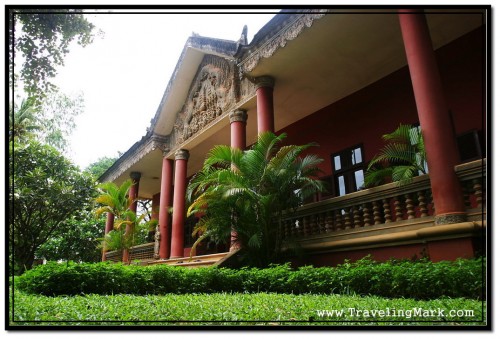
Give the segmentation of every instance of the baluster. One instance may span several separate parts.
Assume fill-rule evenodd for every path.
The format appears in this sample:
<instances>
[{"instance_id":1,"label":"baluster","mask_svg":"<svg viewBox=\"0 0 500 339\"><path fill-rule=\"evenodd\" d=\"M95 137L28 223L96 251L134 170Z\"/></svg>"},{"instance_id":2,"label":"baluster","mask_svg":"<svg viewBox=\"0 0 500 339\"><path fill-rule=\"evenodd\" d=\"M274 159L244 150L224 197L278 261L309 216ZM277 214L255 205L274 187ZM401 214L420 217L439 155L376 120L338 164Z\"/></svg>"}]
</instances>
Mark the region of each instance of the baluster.
<instances>
[{"instance_id":1,"label":"baluster","mask_svg":"<svg viewBox=\"0 0 500 339\"><path fill-rule=\"evenodd\" d=\"M344 218L344 229L348 229L352 228L350 212L350 210L347 210L343 209L344 213L345 211Z\"/></svg>"},{"instance_id":2,"label":"baluster","mask_svg":"<svg viewBox=\"0 0 500 339\"><path fill-rule=\"evenodd\" d=\"M463 182L462 185L463 198L465 207L465 209L467 209L471 208L471 203L470 198L471 190L469 184L469 182Z\"/></svg>"},{"instance_id":3,"label":"baluster","mask_svg":"<svg viewBox=\"0 0 500 339\"><path fill-rule=\"evenodd\" d=\"M431 210L429 214L432 215L434 215L435 214L434 203L433 197L432 190L429 190L430 198L430 208Z\"/></svg>"},{"instance_id":4,"label":"baluster","mask_svg":"<svg viewBox=\"0 0 500 339\"><path fill-rule=\"evenodd\" d=\"M397 197L394 197L394 206L396 218L396 221L400 221L403 220L402 216L403 216L401 204L399 196L395 196Z\"/></svg>"},{"instance_id":5,"label":"baluster","mask_svg":"<svg viewBox=\"0 0 500 339\"><path fill-rule=\"evenodd\" d=\"M325 217L325 213L319 213L318 216L318 233L326 233Z\"/></svg>"},{"instance_id":6,"label":"baluster","mask_svg":"<svg viewBox=\"0 0 500 339\"><path fill-rule=\"evenodd\" d=\"M383 199L383 203L384 215L385 223L389 223L392 222L392 218L390 206L389 201L385 198Z\"/></svg>"},{"instance_id":7,"label":"baluster","mask_svg":"<svg viewBox=\"0 0 500 339\"><path fill-rule=\"evenodd\" d=\"M407 219L414 219L415 217L414 201L413 200L410 193L405 195L406 201L405 199L407 214Z\"/></svg>"},{"instance_id":8,"label":"baluster","mask_svg":"<svg viewBox=\"0 0 500 339\"><path fill-rule=\"evenodd\" d=\"M309 223L310 235L318 234L319 225L318 224L318 216L314 214L309 216Z\"/></svg>"},{"instance_id":9,"label":"baluster","mask_svg":"<svg viewBox=\"0 0 500 339\"><path fill-rule=\"evenodd\" d=\"M372 204L373 208L372 206L373 213L374 225L377 225L382 223L379 205L377 201L373 201Z\"/></svg>"},{"instance_id":10,"label":"baluster","mask_svg":"<svg viewBox=\"0 0 500 339\"><path fill-rule=\"evenodd\" d=\"M363 223L362 223L360 206L356 206L352 209L354 209L353 214L354 223L354 227L357 228L361 227Z\"/></svg>"},{"instance_id":11,"label":"baluster","mask_svg":"<svg viewBox=\"0 0 500 339\"><path fill-rule=\"evenodd\" d=\"M308 236L310 233L309 217L307 216L305 216L302 218L303 222L303 234L304 236Z\"/></svg>"},{"instance_id":12,"label":"baluster","mask_svg":"<svg viewBox=\"0 0 500 339\"><path fill-rule=\"evenodd\" d=\"M289 224L290 226L290 221L289 219L285 219L283 225L283 235L284 239L288 238L290 235L290 231Z\"/></svg>"},{"instance_id":13,"label":"baluster","mask_svg":"<svg viewBox=\"0 0 500 339\"><path fill-rule=\"evenodd\" d=\"M428 215L428 211L426 199L425 195L425 191L419 191L418 194L419 207L420 213L420 217L427 217Z\"/></svg>"},{"instance_id":14,"label":"baluster","mask_svg":"<svg viewBox=\"0 0 500 339\"><path fill-rule=\"evenodd\" d=\"M336 230L340 230L344 229L343 219L341 214L341 210L339 209L338 208L335 212L335 220L334 229Z\"/></svg>"},{"instance_id":15,"label":"baluster","mask_svg":"<svg viewBox=\"0 0 500 339\"><path fill-rule=\"evenodd\" d=\"M371 218L370 211L368 207L368 203L364 203L366 204L363 204L363 218L364 226L370 226L371 224Z\"/></svg>"},{"instance_id":16,"label":"baluster","mask_svg":"<svg viewBox=\"0 0 500 339\"><path fill-rule=\"evenodd\" d=\"M477 207L482 207L483 201L482 182L480 179L475 179L473 180L473 184L474 196L476 197Z\"/></svg>"},{"instance_id":17,"label":"baluster","mask_svg":"<svg viewBox=\"0 0 500 339\"><path fill-rule=\"evenodd\" d=\"M292 225L293 229L292 235L295 237L298 237L300 233L301 234L302 234L301 229L300 221L297 219L296 219L292 221Z\"/></svg>"},{"instance_id":18,"label":"baluster","mask_svg":"<svg viewBox=\"0 0 500 339\"><path fill-rule=\"evenodd\" d=\"M330 210L329 209L326 213L325 222L325 232L328 233L334 231L334 223L333 212Z\"/></svg>"},{"instance_id":19,"label":"baluster","mask_svg":"<svg viewBox=\"0 0 500 339\"><path fill-rule=\"evenodd\" d=\"M318 234L324 233L323 230L323 223L324 225L323 217L323 213L319 213L316 215L317 233Z\"/></svg>"}]
</instances>

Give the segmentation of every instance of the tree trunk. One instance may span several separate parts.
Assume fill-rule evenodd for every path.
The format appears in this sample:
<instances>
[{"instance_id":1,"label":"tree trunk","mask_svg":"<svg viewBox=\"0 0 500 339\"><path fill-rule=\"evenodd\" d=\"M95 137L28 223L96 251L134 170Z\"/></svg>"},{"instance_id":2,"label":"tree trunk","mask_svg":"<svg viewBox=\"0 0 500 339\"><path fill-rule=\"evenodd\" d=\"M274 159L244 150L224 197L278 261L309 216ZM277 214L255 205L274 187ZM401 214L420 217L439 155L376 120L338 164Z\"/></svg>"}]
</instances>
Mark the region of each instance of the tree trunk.
<instances>
[{"instance_id":1,"label":"tree trunk","mask_svg":"<svg viewBox=\"0 0 500 339\"><path fill-rule=\"evenodd\" d=\"M33 265L35 258L34 253L29 253L32 251L22 251L16 250L15 253L14 257L14 261L17 266L15 273L16 275L20 275L24 273L25 271L30 270L33 266Z\"/></svg>"}]
</instances>

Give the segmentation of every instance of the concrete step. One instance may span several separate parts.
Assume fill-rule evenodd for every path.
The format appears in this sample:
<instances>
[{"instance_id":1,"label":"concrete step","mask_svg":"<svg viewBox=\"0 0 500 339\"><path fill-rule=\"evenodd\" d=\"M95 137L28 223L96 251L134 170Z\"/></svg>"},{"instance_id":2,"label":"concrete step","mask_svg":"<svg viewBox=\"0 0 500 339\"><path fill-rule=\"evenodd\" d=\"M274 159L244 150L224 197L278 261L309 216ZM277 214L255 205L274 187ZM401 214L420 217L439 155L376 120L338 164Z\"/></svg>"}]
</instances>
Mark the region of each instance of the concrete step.
<instances>
[{"instance_id":1,"label":"concrete step","mask_svg":"<svg viewBox=\"0 0 500 339\"><path fill-rule=\"evenodd\" d=\"M190 257L186 257L173 259L161 260L154 260L147 263L149 265L160 264L164 264L173 266L194 267L201 267L210 266L215 264L227 256L231 252L224 252L220 253L196 256Z\"/></svg>"},{"instance_id":2,"label":"concrete step","mask_svg":"<svg viewBox=\"0 0 500 339\"><path fill-rule=\"evenodd\" d=\"M205 261L196 261L186 262L173 264L169 265L171 266L188 267L189 268L206 267L211 266L219 261L215 260L207 260Z\"/></svg>"}]
</instances>

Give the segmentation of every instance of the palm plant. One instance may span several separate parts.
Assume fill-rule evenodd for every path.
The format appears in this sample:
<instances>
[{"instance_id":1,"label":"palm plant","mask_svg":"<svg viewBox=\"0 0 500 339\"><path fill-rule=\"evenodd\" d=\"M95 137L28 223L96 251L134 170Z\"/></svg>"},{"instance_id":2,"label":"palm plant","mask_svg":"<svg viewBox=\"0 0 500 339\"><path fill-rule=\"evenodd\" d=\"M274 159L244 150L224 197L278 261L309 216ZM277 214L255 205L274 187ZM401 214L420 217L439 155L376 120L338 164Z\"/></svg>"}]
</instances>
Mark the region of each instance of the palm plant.
<instances>
[{"instance_id":1,"label":"palm plant","mask_svg":"<svg viewBox=\"0 0 500 339\"><path fill-rule=\"evenodd\" d=\"M146 214L137 215L130 207L134 201L128 195L129 190L133 183L130 179L124 182L119 186L111 182L102 183L99 187L100 195L94 200L102 206L96 209L95 213L98 218L104 213L112 213L114 217L113 229L102 238L102 246L106 251L111 250L128 250L137 243L138 236L141 231L141 227L148 226L146 222L141 224Z\"/></svg>"},{"instance_id":2,"label":"palm plant","mask_svg":"<svg viewBox=\"0 0 500 339\"><path fill-rule=\"evenodd\" d=\"M420 128L409 125L401 124L398 128L391 133L381 136L387 143L382 149L371 161L368 166L365 176L365 187L374 186L383 183L389 178L400 185L404 185L410 183L413 177L427 173L426 153L425 150L423 136Z\"/></svg>"},{"instance_id":3,"label":"palm plant","mask_svg":"<svg viewBox=\"0 0 500 339\"><path fill-rule=\"evenodd\" d=\"M13 141L15 137L22 139L32 134L33 132L41 129L41 126L37 122L35 115L39 109L35 102L35 98L29 98L27 99L23 99L19 107L10 104L9 111L9 141Z\"/></svg>"},{"instance_id":4,"label":"palm plant","mask_svg":"<svg viewBox=\"0 0 500 339\"><path fill-rule=\"evenodd\" d=\"M216 243L227 243L230 238L232 229L236 232L241 253L246 257L248 265L264 266L278 259L282 246L281 227L284 214L293 212L308 197L322 188L322 182L315 178L320 171L317 166L323 160L314 155L307 155L302 158L298 156L314 144L284 146L278 149L278 145L286 137L285 133L277 136L269 132L259 134L258 140L251 149L244 151L224 145L214 147L207 156L202 171L193 177L188 187L188 198L193 201L188 210L188 215L202 215L194 230L193 235L200 235L193 248L206 237Z\"/></svg>"}]
</instances>

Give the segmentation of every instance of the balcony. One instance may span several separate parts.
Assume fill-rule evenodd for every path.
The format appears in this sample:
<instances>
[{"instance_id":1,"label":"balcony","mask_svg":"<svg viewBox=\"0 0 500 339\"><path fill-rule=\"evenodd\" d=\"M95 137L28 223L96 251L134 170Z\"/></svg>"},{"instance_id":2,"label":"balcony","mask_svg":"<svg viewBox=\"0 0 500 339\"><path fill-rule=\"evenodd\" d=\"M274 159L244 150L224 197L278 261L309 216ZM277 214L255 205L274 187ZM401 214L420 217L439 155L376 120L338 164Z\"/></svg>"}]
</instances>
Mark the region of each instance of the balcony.
<instances>
[{"instance_id":1,"label":"balcony","mask_svg":"<svg viewBox=\"0 0 500 339\"><path fill-rule=\"evenodd\" d=\"M485 199L486 159L482 159L456 166L455 170L462 186L466 208L467 221L456 224L434 225L434 211L429 176L425 175L414 178L411 184L400 186L393 183L363 190L340 197L331 198L301 206L293 215L284 220L281 231L287 248L292 243L298 244L303 249L314 252L342 250L397 245L434 239L444 239L475 236L486 224L486 203ZM159 262L154 259L154 243L148 243L130 248L129 255L131 262L144 265L162 263L171 264L180 260ZM121 261L121 253L112 251L105 254L108 261ZM196 260L196 256L191 259L182 261Z\"/></svg>"},{"instance_id":2,"label":"balcony","mask_svg":"<svg viewBox=\"0 0 500 339\"><path fill-rule=\"evenodd\" d=\"M465 237L473 235L486 224L485 219L486 214L484 188L486 160L484 159L458 165L455 169L462 186L466 208L467 222L458 224L444 225L434 225L434 211L429 176L425 175L414 178L411 184L402 186L392 183L301 206L290 218L285 219L282 228L283 236L288 243L295 243L304 249L312 251L348 249L363 246L388 246L433 238Z\"/></svg>"}]
</instances>

